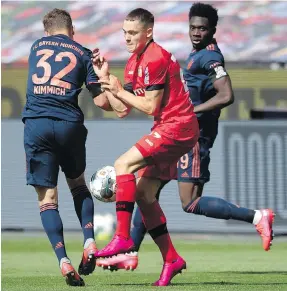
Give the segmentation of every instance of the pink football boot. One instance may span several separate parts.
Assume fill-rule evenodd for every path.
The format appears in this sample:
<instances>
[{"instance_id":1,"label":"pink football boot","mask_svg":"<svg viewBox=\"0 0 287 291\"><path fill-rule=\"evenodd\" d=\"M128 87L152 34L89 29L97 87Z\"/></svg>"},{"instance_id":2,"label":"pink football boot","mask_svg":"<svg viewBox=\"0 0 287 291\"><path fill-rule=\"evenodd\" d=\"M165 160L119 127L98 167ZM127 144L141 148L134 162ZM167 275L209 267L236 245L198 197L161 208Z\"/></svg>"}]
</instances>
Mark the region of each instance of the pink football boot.
<instances>
[{"instance_id":1,"label":"pink football boot","mask_svg":"<svg viewBox=\"0 0 287 291\"><path fill-rule=\"evenodd\" d=\"M170 283L173 277L182 272L183 269L186 269L186 262L180 257L179 256L176 260L171 263L164 263L163 267L159 280L152 284L154 286L168 286Z\"/></svg>"},{"instance_id":2,"label":"pink football boot","mask_svg":"<svg viewBox=\"0 0 287 291\"><path fill-rule=\"evenodd\" d=\"M132 252L134 249L135 248L134 243L131 237L127 239L123 237L118 235L114 235L113 239L110 242L105 248L96 252L96 257L111 257L120 254Z\"/></svg>"},{"instance_id":3,"label":"pink football boot","mask_svg":"<svg viewBox=\"0 0 287 291\"><path fill-rule=\"evenodd\" d=\"M136 269L138 265L138 257L137 252L130 252L132 253L125 254L121 254L114 256L110 258L106 258L98 259L97 262L97 266L104 268L102 269L107 269L111 271L116 271L119 269L130 270L132 271Z\"/></svg>"}]
</instances>

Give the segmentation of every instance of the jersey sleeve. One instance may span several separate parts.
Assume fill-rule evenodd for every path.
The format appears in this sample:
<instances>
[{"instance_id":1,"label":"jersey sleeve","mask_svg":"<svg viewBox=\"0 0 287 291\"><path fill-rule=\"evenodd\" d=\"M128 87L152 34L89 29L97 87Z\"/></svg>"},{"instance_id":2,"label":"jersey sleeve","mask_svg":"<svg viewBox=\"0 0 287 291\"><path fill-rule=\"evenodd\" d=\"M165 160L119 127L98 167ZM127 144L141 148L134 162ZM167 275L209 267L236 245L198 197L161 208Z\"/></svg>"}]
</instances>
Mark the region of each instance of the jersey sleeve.
<instances>
[{"instance_id":1,"label":"jersey sleeve","mask_svg":"<svg viewBox=\"0 0 287 291\"><path fill-rule=\"evenodd\" d=\"M160 58L160 59L149 62L144 69L143 76L144 76L144 80L145 90L148 91L159 90L164 88L166 80L166 78L168 70L169 62L168 60L164 58Z\"/></svg>"},{"instance_id":2,"label":"jersey sleeve","mask_svg":"<svg viewBox=\"0 0 287 291\"><path fill-rule=\"evenodd\" d=\"M222 54L216 51L207 51L202 57L200 61L201 68L204 70L212 81L213 82L219 79L228 75L228 74L224 66L224 59Z\"/></svg>"},{"instance_id":3,"label":"jersey sleeve","mask_svg":"<svg viewBox=\"0 0 287 291\"><path fill-rule=\"evenodd\" d=\"M130 61L128 61L125 67L124 72L124 90L125 90L133 94L134 94L133 89L133 78L134 72L131 70Z\"/></svg>"},{"instance_id":4,"label":"jersey sleeve","mask_svg":"<svg viewBox=\"0 0 287 291\"><path fill-rule=\"evenodd\" d=\"M85 85L92 95L93 98L99 95L103 92L100 85L98 76L95 74L92 63L91 59L92 55L92 52L89 50L85 48L84 51L85 51L84 60L86 72Z\"/></svg>"}]
</instances>

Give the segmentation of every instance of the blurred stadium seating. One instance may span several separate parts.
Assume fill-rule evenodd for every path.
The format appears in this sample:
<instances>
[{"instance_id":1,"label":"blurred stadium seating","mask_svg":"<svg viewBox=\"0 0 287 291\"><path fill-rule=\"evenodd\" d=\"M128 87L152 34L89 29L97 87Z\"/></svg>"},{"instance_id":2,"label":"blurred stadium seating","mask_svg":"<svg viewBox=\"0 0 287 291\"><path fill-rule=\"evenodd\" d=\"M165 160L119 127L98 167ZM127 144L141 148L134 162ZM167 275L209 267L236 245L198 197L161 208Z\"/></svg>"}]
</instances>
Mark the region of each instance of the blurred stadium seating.
<instances>
[{"instance_id":1,"label":"blurred stadium seating","mask_svg":"<svg viewBox=\"0 0 287 291\"><path fill-rule=\"evenodd\" d=\"M76 29L76 41L89 48L99 47L108 59L119 61L127 59L128 55L123 44L124 40L121 29L122 21L127 12L136 7L147 7L147 2L142 1L124 2L92 1L88 2L84 1L64 2L66 1L50 2L35 1L19 2L2 1L2 64L25 64L32 44L35 40L43 35L43 29L41 20L44 14L55 7L67 9L71 13ZM287 62L287 2L268 1L222 2L213 2L213 5L219 9L220 20L216 37L227 61ZM173 53L180 60L184 59L190 51L190 43L187 35L188 27L187 22L189 9L192 2L174 1L153 2L148 8L156 15L155 37L158 42Z\"/></svg>"}]
</instances>

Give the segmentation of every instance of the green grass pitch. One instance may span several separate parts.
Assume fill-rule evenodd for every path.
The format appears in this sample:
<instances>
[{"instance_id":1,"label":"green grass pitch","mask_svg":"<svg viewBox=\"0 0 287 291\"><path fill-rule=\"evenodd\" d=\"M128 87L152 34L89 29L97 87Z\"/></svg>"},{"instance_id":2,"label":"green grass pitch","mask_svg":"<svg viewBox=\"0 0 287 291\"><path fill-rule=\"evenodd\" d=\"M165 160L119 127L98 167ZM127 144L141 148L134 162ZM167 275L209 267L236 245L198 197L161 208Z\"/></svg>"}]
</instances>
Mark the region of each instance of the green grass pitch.
<instances>
[{"instance_id":1,"label":"green grass pitch","mask_svg":"<svg viewBox=\"0 0 287 291\"><path fill-rule=\"evenodd\" d=\"M181 275L177 275L172 282L172 287L161 287L161 290L203 290L246 291L250 290L265 291L287 290L287 245L286 240L274 240L274 246L270 252L263 252L260 239L232 240L227 239L215 240L203 239L199 240L191 239L173 239L179 252L187 261L187 270ZM60 274L56 259L48 242L44 236L2 235L2 290L8 291L25 290L29 291L70 290L76 288L67 286ZM116 272L104 271L98 267L92 275L85 277L86 286L81 290L98 290L102 291L115 290L138 290L155 289L150 284L158 279L162 265L161 255L151 240L146 240L141 249L138 269L133 272L121 270ZM65 237L67 250L74 266L77 267L81 257L81 234L72 236L68 235ZM106 242L99 242L98 246L103 247Z\"/></svg>"}]
</instances>

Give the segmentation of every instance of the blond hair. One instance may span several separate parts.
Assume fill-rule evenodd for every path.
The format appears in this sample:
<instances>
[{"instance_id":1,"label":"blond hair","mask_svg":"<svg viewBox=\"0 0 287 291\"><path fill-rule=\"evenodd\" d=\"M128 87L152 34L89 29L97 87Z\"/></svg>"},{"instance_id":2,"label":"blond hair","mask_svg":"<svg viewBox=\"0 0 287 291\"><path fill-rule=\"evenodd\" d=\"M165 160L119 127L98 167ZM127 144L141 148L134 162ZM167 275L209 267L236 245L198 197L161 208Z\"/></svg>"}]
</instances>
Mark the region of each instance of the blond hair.
<instances>
[{"instance_id":1,"label":"blond hair","mask_svg":"<svg viewBox=\"0 0 287 291\"><path fill-rule=\"evenodd\" d=\"M70 15L67 11L55 8L44 16L43 20L44 30L47 32L52 33L55 31L63 29L67 29L68 30L72 28L72 20Z\"/></svg>"}]
</instances>

